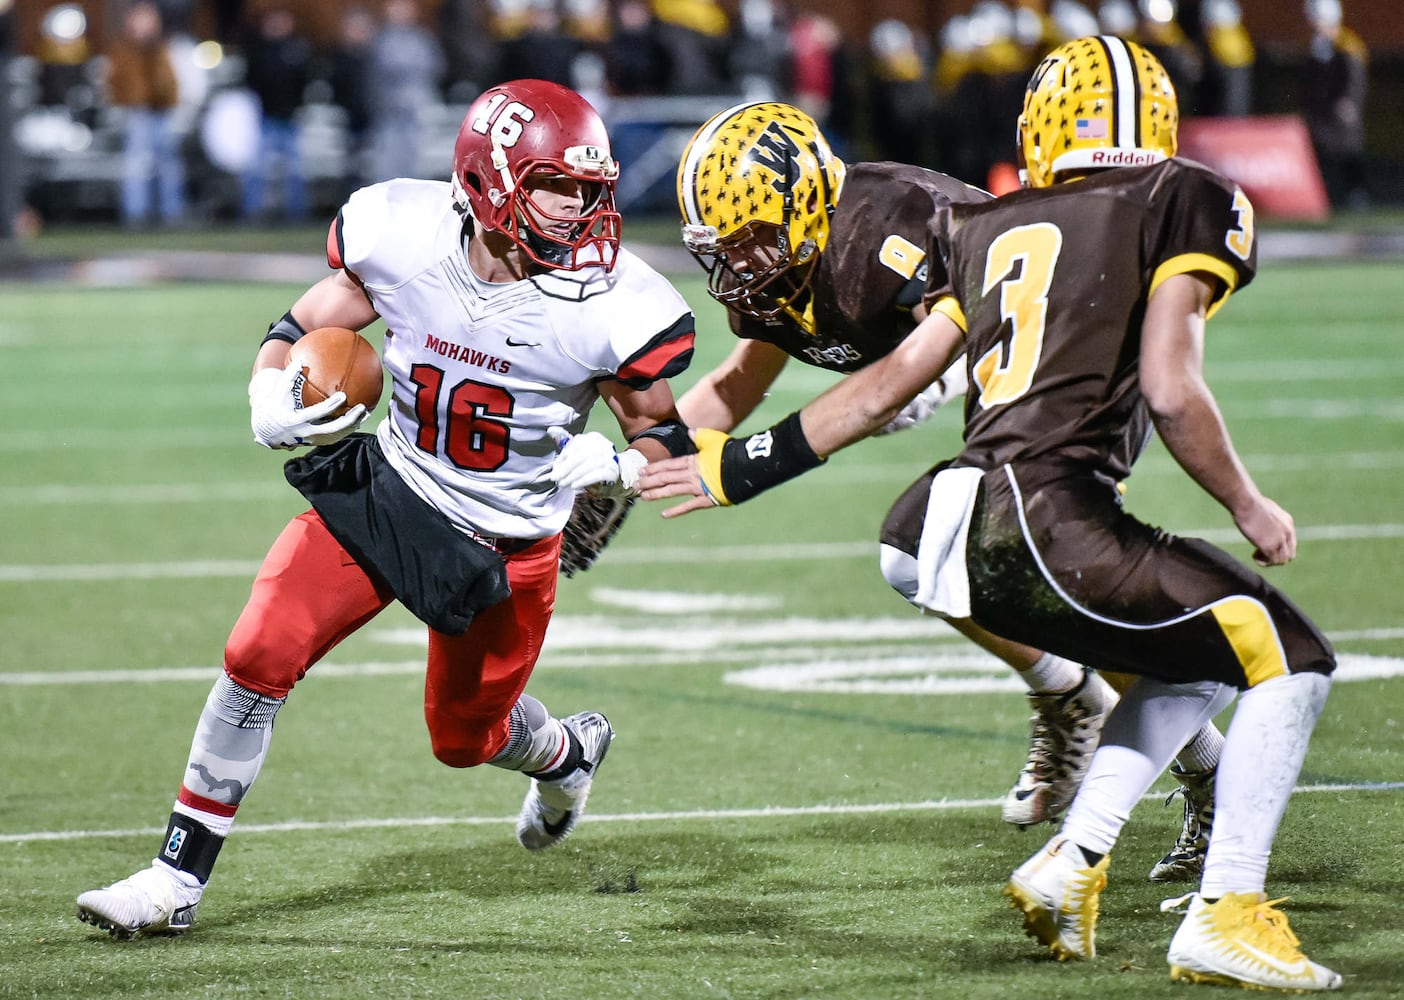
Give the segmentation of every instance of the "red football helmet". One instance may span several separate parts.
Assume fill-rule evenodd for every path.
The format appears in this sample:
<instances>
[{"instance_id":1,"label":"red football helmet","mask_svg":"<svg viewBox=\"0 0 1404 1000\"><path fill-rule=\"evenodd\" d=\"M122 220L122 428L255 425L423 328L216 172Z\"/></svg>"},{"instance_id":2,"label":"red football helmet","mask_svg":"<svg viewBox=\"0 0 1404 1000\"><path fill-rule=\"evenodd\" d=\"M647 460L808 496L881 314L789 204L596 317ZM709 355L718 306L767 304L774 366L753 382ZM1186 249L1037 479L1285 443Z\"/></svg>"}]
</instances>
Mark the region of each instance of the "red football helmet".
<instances>
[{"instance_id":1,"label":"red football helmet","mask_svg":"<svg viewBox=\"0 0 1404 1000\"><path fill-rule=\"evenodd\" d=\"M617 256L621 219L614 206L614 189L618 175L618 163L612 158L606 129L596 110L576 92L551 82L530 79L510 82L489 88L470 105L456 140L452 184L456 203L486 229L504 233L534 262L553 269L576 270L591 266L612 267ZM583 202L579 215L561 216L545 212L533 199L532 174L544 179L566 177L579 181Z\"/></svg>"}]
</instances>

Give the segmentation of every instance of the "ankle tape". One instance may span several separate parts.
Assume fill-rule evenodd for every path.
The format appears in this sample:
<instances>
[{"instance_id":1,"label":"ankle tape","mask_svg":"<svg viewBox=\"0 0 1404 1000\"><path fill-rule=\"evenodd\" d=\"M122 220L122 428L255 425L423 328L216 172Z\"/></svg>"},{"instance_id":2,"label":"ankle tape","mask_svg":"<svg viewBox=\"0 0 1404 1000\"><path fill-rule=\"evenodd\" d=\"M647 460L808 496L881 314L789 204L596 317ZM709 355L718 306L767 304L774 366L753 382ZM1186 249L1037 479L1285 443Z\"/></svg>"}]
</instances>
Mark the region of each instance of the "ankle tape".
<instances>
[{"instance_id":1,"label":"ankle tape","mask_svg":"<svg viewBox=\"0 0 1404 1000\"><path fill-rule=\"evenodd\" d=\"M172 813L158 859L176 869L194 875L202 885L207 882L225 838L216 835L195 819L180 813Z\"/></svg>"},{"instance_id":2,"label":"ankle tape","mask_svg":"<svg viewBox=\"0 0 1404 1000\"><path fill-rule=\"evenodd\" d=\"M568 747L564 759L559 766L548 771L535 773L530 776L541 781L551 781L564 777L576 770L584 759L583 747L578 737L568 726L561 726L567 735Z\"/></svg>"}]
</instances>

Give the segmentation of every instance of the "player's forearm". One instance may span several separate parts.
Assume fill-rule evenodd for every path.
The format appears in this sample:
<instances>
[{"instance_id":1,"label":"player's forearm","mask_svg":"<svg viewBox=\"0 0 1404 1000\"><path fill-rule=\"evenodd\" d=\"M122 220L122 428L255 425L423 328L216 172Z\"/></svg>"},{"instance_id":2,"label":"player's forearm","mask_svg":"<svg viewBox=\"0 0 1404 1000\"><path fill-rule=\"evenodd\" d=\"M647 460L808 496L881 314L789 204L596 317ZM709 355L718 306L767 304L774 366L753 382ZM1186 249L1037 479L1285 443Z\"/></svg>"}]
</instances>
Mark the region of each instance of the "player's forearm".
<instances>
[{"instance_id":1,"label":"player's forearm","mask_svg":"<svg viewBox=\"0 0 1404 1000\"><path fill-rule=\"evenodd\" d=\"M780 349L759 341L741 341L722 363L702 377L678 402L678 409L685 423L692 428L704 427L729 432L741 424L764 400L767 392L789 359Z\"/></svg>"},{"instance_id":2,"label":"player's forearm","mask_svg":"<svg viewBox=\"0 0 1404 1000\"><path fill-rule=\"evenodd\" d=\"M724 394L713 373L706 376L683 395L678 401L678 410L682 420L690 427L704 427L729 432L741 423L753 410L763 394L758 395L755 399L740 403Z\"/></svg>"},{"instance_id":3,"label":"player's forearm","mask_svg":"<svg viewBox=\"0 0 1404 1000\"><path fill-rule=\"evenodd\" d=\"M962 346L962 331L944 315L938 313L929 317L891 353L863 369L846 377L804 408L801 418L807 440L817 454L827 456L871 434L888 423L915 397L924 390L946 370Z\"/></svg>"},{"instance_id":4,"label":"player's forearm","mask_svg":"<svg viewBox=\"0 0 1404 1000\"><path fill-rule=\"evenodd\" d=\"M806 439L816 454L826 457L870 435L893 419L907 402L925 387L925 383L909 391L906 381L894 381L886 376L901 374L887 371L888 366L879 364L849 376L803 408L799 414Z\"/></svg>"},{"instance_id":5,"label":"player's forearm","mask_svg":"<svg viewBox=\"0 0 1404 1000\"><path fill-rule=\"evenodd\" d=\"M1231 513L1237 515L1258 497L1260 493L1233 446L1214 399L1205 386L1189 390L1174 406L1152 408L1152 418L1158 434L1171 454L1192 479Z\"/></svg>"},{"instance_id":6,"label":"player's forearm","mask_svg":"<svg viewBox=\"0 0 1404 1000\"><path fill-rule=\"evenodd\" d=\"M285 341L275 340L269 340L262 344L256 355L252 368L255 373L262 369L271 367L281 369L286 366L290 350L292 345Z\"/></svg>"}]
</instances>

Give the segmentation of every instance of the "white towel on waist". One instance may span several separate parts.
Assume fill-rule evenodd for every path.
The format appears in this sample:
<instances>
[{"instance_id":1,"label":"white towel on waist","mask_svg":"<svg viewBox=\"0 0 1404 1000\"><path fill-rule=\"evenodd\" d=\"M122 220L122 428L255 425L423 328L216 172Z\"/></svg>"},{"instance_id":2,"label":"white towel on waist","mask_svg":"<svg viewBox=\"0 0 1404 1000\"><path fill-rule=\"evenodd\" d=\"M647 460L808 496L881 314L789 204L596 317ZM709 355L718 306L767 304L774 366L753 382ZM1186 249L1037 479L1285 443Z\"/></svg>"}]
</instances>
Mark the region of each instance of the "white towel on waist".
<instances>
[{"instance_id":1,"label":"white towel on waist","mask_svg":"<svg viewBox=\"0 0 1404 1000\"><path fill-rule=\"evenodd\" d=\"M944 469L933 480L918 550L918 590L914 604L952 618L967 618L971 615L969 583L965 554L973 505L984 470L973 468Z\"/></svg>"}]
</instances>

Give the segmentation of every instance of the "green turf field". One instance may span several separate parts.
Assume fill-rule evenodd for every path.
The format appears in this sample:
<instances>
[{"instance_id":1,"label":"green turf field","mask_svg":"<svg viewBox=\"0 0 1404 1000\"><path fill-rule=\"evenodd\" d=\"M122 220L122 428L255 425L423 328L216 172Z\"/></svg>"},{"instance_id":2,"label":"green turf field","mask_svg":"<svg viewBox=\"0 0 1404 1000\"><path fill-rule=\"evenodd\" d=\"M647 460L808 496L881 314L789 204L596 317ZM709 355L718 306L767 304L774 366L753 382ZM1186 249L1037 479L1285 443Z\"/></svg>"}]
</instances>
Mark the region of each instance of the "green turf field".
<instances>
[{"instance_id":1,"label":"green turf field","mask_svg":"<svg viewBox=\"0 0 1404 1000\"><path fill-rule=\"evenodd\" d=\"M1020 832L999 822L998 803L1024 761L1027 707L1004 670L888 592L876 567L874 535L889 502L925 467L957 449L959 415L948 408L922 429L859 445L805 478L743 507L663 523L654 507L639 507L597 568L561 585L558 614L532 689L560 715L591 707L607 712L619 733L583 824L559 850L530 856L511 833L524 780L489 768L457 773L433 761L420 711L424 629L395 607L315 667L281 713L269 763L225 849L191 935L120 944L73 919L73 896L144 866L157 848L199 711L259 559L299 503L272 454L250 443L244 387L259 335L299 289L223 283L115 291L0 285L0 509L0 997L655 998L1133 998L1218 994L1170 984L1163 954L1178 920L1157 908L1172 892L1144 878L1179 830L1180 806L1143 802L1114 854L1094 962L1063 966L1041 955L999 893L1006 877L1051 831ZM1241 453L1265 490L1295 514L1302 544L1295 564L1269 573L1336 641L1343 663L1274 853L1270 878L1310 956L1344 973L1350 997L1404 996L1399 905L1404 898L1404 509L1404 302L1397 263L1269 266L1210 323L1207 369ZM1150 522L1209 538L1246 557L1228 518L1155 447L1129 482L1128 506ZM698 375L731 346L713 305L690 275L680 286L699 313ZM830 381L797 366L786 374L754 426L780 418Z\"/></svg>"}]
</instances>

